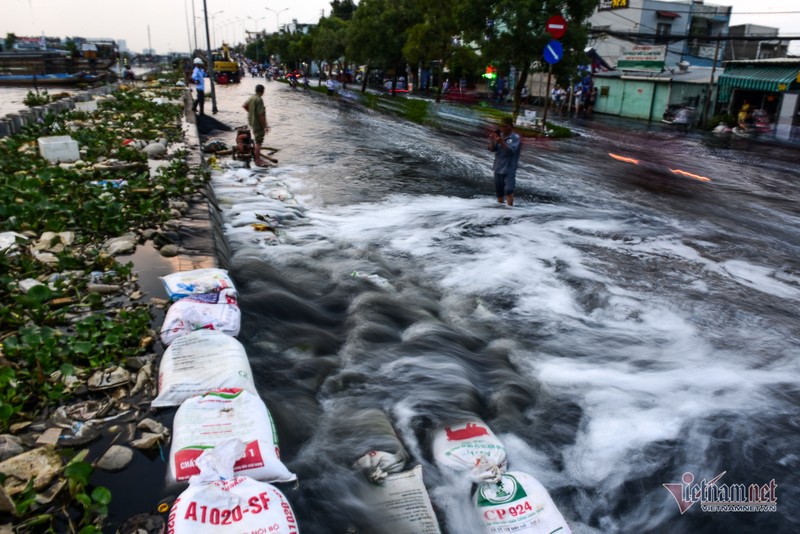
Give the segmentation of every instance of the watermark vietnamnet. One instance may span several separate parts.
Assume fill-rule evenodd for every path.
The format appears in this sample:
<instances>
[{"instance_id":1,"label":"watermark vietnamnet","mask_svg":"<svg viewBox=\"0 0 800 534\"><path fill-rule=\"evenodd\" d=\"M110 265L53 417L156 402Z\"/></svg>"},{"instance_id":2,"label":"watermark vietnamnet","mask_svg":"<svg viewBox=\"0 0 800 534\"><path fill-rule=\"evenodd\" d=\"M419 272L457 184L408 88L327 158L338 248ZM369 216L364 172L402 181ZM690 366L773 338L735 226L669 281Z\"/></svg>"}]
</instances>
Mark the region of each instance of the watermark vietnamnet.
<instances>
[{"instance_id":1,"label":"watermark vietnamnet","mask_svg":"<svg viewBox=\"0 0 800 534\"><path fill-rule=\"evenodd\" d=\"M710 480L703 479L697 482L691 471L683 474L681 483L668 483L662 484L674 498L682 515L694 505L699 502L703 512L775 512L777 508L777 496L776 491L778 486L774 478L766 484L724 484L718 483L727 472L724 471Z\"/></svg>"}]
</instances>

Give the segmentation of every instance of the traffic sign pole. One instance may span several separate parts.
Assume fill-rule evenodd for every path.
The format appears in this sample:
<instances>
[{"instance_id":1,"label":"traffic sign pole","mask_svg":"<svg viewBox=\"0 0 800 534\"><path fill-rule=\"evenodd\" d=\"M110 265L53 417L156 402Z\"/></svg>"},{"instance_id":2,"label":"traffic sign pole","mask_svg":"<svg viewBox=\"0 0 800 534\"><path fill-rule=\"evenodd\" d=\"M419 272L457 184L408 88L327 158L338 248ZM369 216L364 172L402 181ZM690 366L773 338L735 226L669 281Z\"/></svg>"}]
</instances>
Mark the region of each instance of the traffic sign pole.
<instances>
[{"instance_id":1,"label":"traffic sign pole","mask_svg":"<svg viewBox=\"0 0 800 534\"><path fill-rule=\"evenodd\" d=\"M547 82L546 88L545 108L543 113L542 126L542 130L545 131L546 129L546 124L547 114L549 106L550 100L550 90L552 71L552 64L549 64Z\"/></svg>"}]
</instances>

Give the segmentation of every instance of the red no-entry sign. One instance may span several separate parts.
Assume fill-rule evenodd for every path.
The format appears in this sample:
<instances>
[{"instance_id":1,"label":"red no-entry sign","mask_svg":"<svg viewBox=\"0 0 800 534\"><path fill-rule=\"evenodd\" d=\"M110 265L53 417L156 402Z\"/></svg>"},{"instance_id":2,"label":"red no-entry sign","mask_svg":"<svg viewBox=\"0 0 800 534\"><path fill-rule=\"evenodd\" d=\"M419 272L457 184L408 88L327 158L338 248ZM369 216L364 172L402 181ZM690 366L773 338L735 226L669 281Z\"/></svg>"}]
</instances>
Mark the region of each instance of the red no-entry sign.
<instances>
[{"instance_id":1,"label":"red no-entry sign","mask_svg":"<svg viewBox=\"0 0 800 534\"><path fill-rule=\"evenodd\" d=\"M567 28L567 24L565 19L560 15L555 15L549 18L546 24L546 29L547 33L551 35L555 39L560 39L565 33Z\"/></svg>"}]
</instances>

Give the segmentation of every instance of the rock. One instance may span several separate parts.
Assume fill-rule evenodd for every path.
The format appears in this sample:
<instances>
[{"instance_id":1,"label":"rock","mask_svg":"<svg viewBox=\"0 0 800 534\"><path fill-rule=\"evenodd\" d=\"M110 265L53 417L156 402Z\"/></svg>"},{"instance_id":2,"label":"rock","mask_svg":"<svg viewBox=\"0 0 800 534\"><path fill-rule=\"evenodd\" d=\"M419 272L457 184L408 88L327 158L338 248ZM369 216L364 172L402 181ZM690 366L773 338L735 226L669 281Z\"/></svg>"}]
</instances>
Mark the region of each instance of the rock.
<instances>
[{"instance_id":1,"label":"rock","mask_svg":"<svg viewBox=\"0 0 800 534\"><path fill-rule=\"evenodd\" d=\"M17 239L28 241L28 238L25 236L16 232L9 231L0 233L0 252L16 248L16 243Z\"/></svg>"},{"instance_id":2,"label":"rock","mask_svg":"<svg viewBox=\"0 0 800 534\"><path fill-rule=\"evenodd\" d=\"M99 459L97 462L97 467L106 471L118 471L124 469L133 460L133 450L127 447L119 445L112 445Z\"/></svg>"},{"instance_id":3,"label":"rock","mask_svg":"<svg viewBox=\"0 0 800 534\"><path fill-rule=\"evenodd\" d=\"M0 461L4 461L12 457L22 454L24 450L21 439L19 437L8 434L0 435Z\"/></svg>"},{"instance_id":4,"label":"rock","mask_svg":"<svg viewBox=\"0 0 800 534\"><path fill-rule=\"evenodd\" d=\"M29 278L19 281L18 285L22 292L27 294L33 287L38 286L45 285L37 280L30 278Z\"/></svg>"},{"instance_id":5,"label":"rock","mask_svg":"<svg viewBox=\"0 0 800 534\"><path fill-rule=\"evenodd\" d=\"M14 503L8 495L2 486L0 486L0 513L10 513L14 512L16 508ZM13 531L9 528L6 530L4 525L0 527L0 534L11 534Z\"/></svg>"},{"instance_id":6,"label":"rock","mask_svg":"<svg viewBox=\"0 0 800 534\"><path fill-rule=\"evenodd\" d=\"M168 244L163 246L160 250L160 254L164 257L174 257L178 255L179 251L178 246L173 244Z\"/></svg>"},{"instance_id":7,"label":"rock","mask_svg":"<svg viewBox=\"0 0 800 534\"><path fill-rule=\"evenodd\" d=\"M162 534L166 529L165 521L161 516L150 514L139 514L128 519L117 529L116 534Z\"/></svg>"},{"instance_id":8,"label":"rock","mask_svg":"<svg viewBox=\"0 0 800 534\"><path fill-rule=\"evenodd\" d=\"M35 490L41 490L47 487L53 478L59 473L62 468L61 458L53 445L47 445L15 456L0 463L0 473L4 473L6 477L3 486L9 496L13 496L23 491L31 478L35 477L34 486Z\"/></svg>"},{"instance_id":9,"label":"rock","mask_svg":"<svg viewBox=\"0 0 800 534\"><path fill-rule=\"evenodd\" d=\"M146 229L142 230L142 236L145 240L149 240L153 238L153 236L159 231L155 229L150 228L152 229Z\"/></svg>"},{"instance_id":10,"label":"rock","mask_svg":"<svg viewBox=\"0 0 800 534\"><path fill-rule=\"evenodd\" d=\"M87 380L87 385L90 391L95 391L123 386L130 381L130 373L122 367L117 366L101 371L97 371Z\"/></svg>"},{"instance_id":11,"label":"rock","mask_svg":"<svg viewBox=\"0 0 800 534\"><path fill-rule=\"evenodd\" d=\"M62 432L61 428L52 427L47 429L37 438L36 443L38 445L56 445Z\"/></svg>"}]
</instances>

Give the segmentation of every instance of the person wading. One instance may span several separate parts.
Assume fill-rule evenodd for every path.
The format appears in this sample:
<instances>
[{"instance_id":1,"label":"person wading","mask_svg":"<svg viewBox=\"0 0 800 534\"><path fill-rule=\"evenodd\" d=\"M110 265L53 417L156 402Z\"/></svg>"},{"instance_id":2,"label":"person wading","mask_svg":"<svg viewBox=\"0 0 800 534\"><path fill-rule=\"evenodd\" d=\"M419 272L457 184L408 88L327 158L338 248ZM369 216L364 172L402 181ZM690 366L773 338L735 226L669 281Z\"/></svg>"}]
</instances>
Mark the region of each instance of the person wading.
<instances>
[{"instance_id":1,"label":"person wading","mask_svg":"<svg viewBox=\"0 0 800 534\"><path fill-rule=\"evenodd\" d=\"M493 169L497 199L498 203L505 203L509 206L513 206L516 174L521 147L521 141L519 135L513 131L513 123L511 117L504 117L501 121L499 128L490 134L488 149L495 153Z\"/></svg>"},{"instance_id":2,"label":"person wading","mask_svg":"<svg viewBox=\"0 0 800 534\"><path fill-rule=\"evenodd\" d=\"M266 133L269 129L267 122L265 105L262 98L265 89L263 85L258 84L255 89L256 93L252 96L243 104L242 108L248 112L248 122L253 134L255 140L254 163L258 166L264 166L261 154L261 147Z\"/></svg>"}]
</instances>

